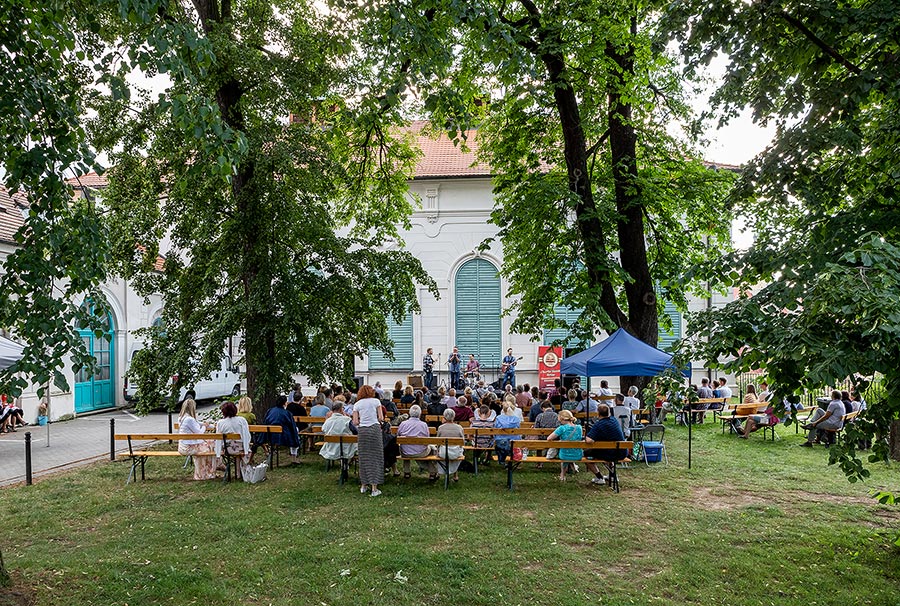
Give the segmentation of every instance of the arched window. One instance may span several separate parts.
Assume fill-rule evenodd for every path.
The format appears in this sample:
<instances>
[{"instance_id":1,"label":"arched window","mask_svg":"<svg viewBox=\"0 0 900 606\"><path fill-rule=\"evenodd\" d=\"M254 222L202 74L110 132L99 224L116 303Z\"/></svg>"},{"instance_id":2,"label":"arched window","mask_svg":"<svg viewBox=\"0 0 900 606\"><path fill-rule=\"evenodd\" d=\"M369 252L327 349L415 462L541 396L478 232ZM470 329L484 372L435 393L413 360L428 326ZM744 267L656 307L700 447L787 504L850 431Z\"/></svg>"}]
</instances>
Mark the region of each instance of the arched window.
<instances>
[{"instance_id":1,"label":"arched window","mask_svg":"<svg viewBox=\"0 0 900 606\"><path fill-rule=\"evenodd\" d=\"M369 370L413 370L413 315L410 311L399 325L392 317L388 317L388 336L394 344L393 350L394 360L390 360L385 352L374 348L369 350Z\"/></svg>"},{"instance_id":2,"label":"arched window","mask_svg":"<svg viewBox=\"0 0 900 606\"><path fill-rule=\"evenodd\" d=\"M500 280L496 267L485 259L473 259L466 262L458 269L455 279L455 343L464 359L470 354L474 354L483 365L491 367L498 366L502 358L501 321L501 295Z\"/></svg>"}]
</instances>

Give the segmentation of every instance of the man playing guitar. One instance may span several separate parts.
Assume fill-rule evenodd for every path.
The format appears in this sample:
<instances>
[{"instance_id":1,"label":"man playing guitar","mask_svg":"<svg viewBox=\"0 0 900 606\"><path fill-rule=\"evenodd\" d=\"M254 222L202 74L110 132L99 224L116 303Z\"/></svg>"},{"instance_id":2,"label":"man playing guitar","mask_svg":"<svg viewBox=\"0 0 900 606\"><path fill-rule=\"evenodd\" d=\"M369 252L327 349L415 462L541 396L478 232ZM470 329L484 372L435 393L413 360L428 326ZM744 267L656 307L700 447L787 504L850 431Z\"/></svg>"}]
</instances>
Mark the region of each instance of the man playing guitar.
<instances>
[{"instance_id":1,"label":"man playing guitar","mask_svg":"<svg viewBox=\"0 0 900 606\"><path fill-rule=\"evenodd\" d=\"M516 386L515 369L518 361L522 359L522 356L516 358L513 354L513 349L509 348L507 351L507 355L502 359L501 373L503 373L504 379L503 378L504 385L508 384L514 387Z\"/></svg>"},{"instance_id":2,"label":"man playing guitar","mask_svg":"<svg viewBox=\"0 0 900 606\"><path fill-rule=\"evenodd\" d=\"M433 387L433 369L434 363L433 352L433 348L427 348L426 354L423 358L424 385L426 389L431 390Z\"/></svg>"},{"instance_id":3,"label":"man playing guitar","mask_svg":"<svg viewBox=\"0 0 900 606\"><path fill-rule=\"evenodd\" d=\"M476 359L474 354L470 354L469 359L465 371L465 377L468 379L472 379L476 381L480 378L480 363Z\"/></svg>"}]
</instances>

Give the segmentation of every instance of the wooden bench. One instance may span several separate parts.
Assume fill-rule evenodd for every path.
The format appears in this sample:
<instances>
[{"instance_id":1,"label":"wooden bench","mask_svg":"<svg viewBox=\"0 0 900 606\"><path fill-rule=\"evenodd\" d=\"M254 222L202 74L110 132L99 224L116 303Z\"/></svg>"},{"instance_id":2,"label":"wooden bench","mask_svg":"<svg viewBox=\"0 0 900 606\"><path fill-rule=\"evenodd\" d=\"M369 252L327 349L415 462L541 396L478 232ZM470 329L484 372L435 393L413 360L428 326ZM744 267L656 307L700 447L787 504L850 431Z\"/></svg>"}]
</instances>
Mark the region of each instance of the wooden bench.
<instances>
[{"instance_id":1,"label":"wooden bench","mask_svg":"<svg viewBox=\"0 0 900 606\"><path fill-rule=\"evenodd\" d=\"M610 483L615 492L619 493L619 485L617 471L617 462L627 461L633 449L633 441L606 441L594 442L553 440L555 441L529 440L524 439L511 441L511 447L536 451L544 451L551 448L558 449L577 449L588 450L593 449L612 450L622 455L610 461L585 458L570 461L558 459L550 459L544 456L534 456L530 454L521 461L513 461L510 457L507 461L508 485L509 490L513 490L513 472L519 463L561 463L565 462L578 463L604 463L609 469Z\"/></svg>"},{"instance_id":2,"label":"wooden bench","mask_svg":"<svg viewBox=\"0 0 900 606\"><path fill-rule=\"evenodd\" d=\"M426 461L443 462L445 470L444 479L445 490L449 488L450 476L449 466L451 461L461 461L465 459L465 454L457 459L449 459L449 447L465 447L465 442L464 438L443 437L432 436L430 437L397 437L397 443L399 447L413 445L444 447L445 452L443 457L436 455L432 455L425 457L407 457L402 455L402 449L398 460L409 461Z\"/></svg>"},{"instance_id":3,"label":"wooden bench","mask_svg":"<svg viewBox=\"0 0 900 606\"><path fill-rule=\"evenodd\" d=\"M733 431L735 422L745 419L752 415L756 414L760 404L756 404L737 404L732 408L723 409L719 415L719 419L722 423L722 433L724 434L726 425Z\"/></svg>"},{"instance_id":4,"label":"wooden bench","mask_svg":"<svg viewBox=\"0 0 900 606\"><path fill-rule=\"evenodd\" d=\"M223 483L229 481L231 474L231 467L233 456L227 453L227 440L241 440L240 434L207 433L203 434L157 433L136 433L132 434L114 434L114 441L128 441L128 454L117 458L116 460L131 459L131 466L126 484L130 483L131 479L136 479L136 469L140 466L142 482L145 478L145 464L147 459L155 457L180 457L184 456L177 451L165 450L135 450L133 442L138 441L162 441L179 442L183 440L220 440L222 444L222 457L226 464L226 475L223 479ZM195 454L190 456L216 456L214 451L209 453Z\"/></svg>"},{"instance_id":5,"label":"wooden bench","mask_svg":"<svg viewBox=\"0 0 900 606\"><path fill-rule=\"evenodd\" d=\"M272 461L272 436L275 434L279 434L283 433L283 428L279 425L248 425L251 436L251 446L253 443L253 434L266 434L266 441L265 446L269 447L269 454L268 459L269 469L273 468ZM173 424L173 428L177 431L180 427L180 423L177 422ZM214 429L209 432L214 434ZM236 457L240 455L232 455Z\"/></svg>"},{"instance_id":6,"label":"wooden bench","mask_svg":"<svg viewBox=\"0 0 900 606\"><path fill-rule=\"evenodd\" d=\"M713 412L713 421L715 422L717 414L720 411L725 408L725 397L721 398L701 398L694 404L704 404L707 406L702 409L693 409L689 411L693 414L699 414L699 423L702 424L705 419L705 413L709 411ZM718 404L722 405L717 408L710 409L709 406Z\"/></svg>"},{"instance_id":7,"label":"wooden bench","mask_svg":"<svg viewBox=\"0 0 900 606\"><path fill-rule=\"evenodd\" d=\"M454 446L464 447L464 439L433 436L429 437L397 437L397 446L410 445L445 446L445 454L447 454L447 447ZM344 457L343 444L359 443L356 435L342 435L321 435L322 440L316 444L320 446L326 443L336 443L340 445L341 467L340 484L343 485L349 476L350 457ZM445 489L449 487L449 464L452 460L447 457L441 457L437 455L432 455L425 457L405 457L401 454L397 460L445 462ZM459 460L464 460L462 456Z\"/></svg>"},{"instance_id":8,"label":"wooden bench","mask_svg":"<svg viewBox=\"0 0 900 606\"><path fill-rule=\"evenodd\" d=\"M523 435L534 436L548 436L553 433L556 429L544 428L523 427L515 428L486 428L470 427L464 429L464 434L472 443L464 447L465 450L473 452L473 459L474 473L478 475L479 459L479 453L490 452L494 451L493 438L497 436ZM478 437L492 437L492 445L488 447L481 447L477 446Z\"/></svg>"},{"instance_id":9,"label":"wooden bench","mask_svg":"<svg viewBox=\"0 0 900 606\"><path fill-rule=\"evenodd\" d=\"M842 422L840 429L830 429L828 428L820 430L825 434L826 439L825 442L826 447L832 445L835 441L837 435L843 431L847 424L854 421L859 415L861 411L854 411L849 413L845 413L841 418Z\"/></svg>"}]
</instances>

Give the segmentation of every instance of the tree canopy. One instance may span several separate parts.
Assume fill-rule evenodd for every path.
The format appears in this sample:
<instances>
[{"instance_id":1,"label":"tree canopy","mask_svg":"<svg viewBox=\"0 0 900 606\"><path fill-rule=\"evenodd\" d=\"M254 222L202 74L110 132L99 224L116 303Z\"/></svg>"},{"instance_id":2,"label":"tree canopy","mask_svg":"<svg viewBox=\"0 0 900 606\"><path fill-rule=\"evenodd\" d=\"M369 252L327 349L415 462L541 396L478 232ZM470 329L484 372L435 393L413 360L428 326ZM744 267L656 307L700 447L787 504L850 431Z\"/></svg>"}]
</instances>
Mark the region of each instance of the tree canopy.
<instances>
[{"instance_id":1,"label":"tree canopy","mask_svg":"<svg viewBox=\"0 0 900 606\"><path fill-rule=\"evenodd\" d=\"M118 9L118 1L85 2L80 0L0 0L0 51L4 60L0 75L0 180L21 207L25 221L14 237L16 248L0 265L0 325L26 346L22 360L0 373L0 392L17 396L30 385L38 385L41 392L49 382L64 391L69 388L62 368L70 359L75 369L94 363L75 330L78 325L101 331L100 320L83 303L88 298L101 307L105 302L97 287L107 278L109 254L105 229L94 200L89 197L73 202L72 191L65 180L93 169L95 157L86 140L83 117L88 97L113 84L111 77L100 68L110 59L101 39L102 15Z\"/></svg>"},{"instance_id":2,"label":"tree canopy","mask_svg":"<svg viewBox=\"0 0 900 606\"><path fill-rule=\"evenodd\" d=\"M730 219L724 200L731 175L706 168L696 153L684 88L675 71L673 60L654 40L659 28L653 17L660 8L652 3L548 2L444 2L435 0L387 1L373 4L334 3L363 33L370 72L380 74L386 100L416 100L435 125L460 141L467 126L478 126L479 147L495 173L496 209L491 220L498 226L505 259L502 271L508 281L517 332L539 335L545 327L566 327L587 342L601 329L613 330L621 325L647 343L657 344L659 312L665 299L684 306L689 289L674 279L706 255L707 249L728 247ZM559 305L583 312L573 324L553 315Z\"/></svg>"},{"instance_id":3,"label":"tree canopy","mask_svg":"<svg viewBox=\"0 0 900 606\"><path fill-rule=\"evenodd\" d=\"M122 37L125 41L148 39L148 31L158 32L158 42L143 68L165 68L172 86L156 100L145 96L131 104L103 104L94 127L95 141L115 151L105 203L111 211L112 247L120 270L141 294L161 293L165 302L162 326L147 330L148 348L137 366L140 397L153 406L167 390L166 379L176 372L184 385L219 367L227 337L241 335L249 389L262 413L297 372L315 380L352 377L354 358L372 345L388 348L386 317L401 318L417 305L416 283L435 288L417 260L395 244L396 228L411 210L404 183L414 155L402 138L392 138L388 125L353 111L352 75L341 64L349 42L305 2L171 2ZM154 271L151 262L167 239L172 249L162 272Z\"/></svg>"},{"instance_id":4,"label":"tree canopy","mask_svg":"<svg viewBox=\"0 0 900 606\"><path fill-rule=\"evenodd\" d=\"M883 434L900 410L900 380L894 362L900 354L897 337L900 324L897 289L900 236L900 207L896 199L900 176L898 90L898 5L891 1L871 2L818 0L814 2L723 2L710 6L692 2L678 3L668 21L686 56L690 70L725 52L731 62L722 84L712 99L725 121L743 107L751 107L758 122L775 121L779 131L770 148L746 166L732 199L751 222L757 238L750 250L712 263L706 276L721 287L736 287L748 294L723 309L700 315L690 344L696 353L733 371L763 367L784 393L839 383L849 377L883 374L888 396L868 411L859 427ZM853 450L853 433L831 454L852 474L862 470ZM884 444L876 443L875 458L884 457Z\"/></svg>"}]
</instances>

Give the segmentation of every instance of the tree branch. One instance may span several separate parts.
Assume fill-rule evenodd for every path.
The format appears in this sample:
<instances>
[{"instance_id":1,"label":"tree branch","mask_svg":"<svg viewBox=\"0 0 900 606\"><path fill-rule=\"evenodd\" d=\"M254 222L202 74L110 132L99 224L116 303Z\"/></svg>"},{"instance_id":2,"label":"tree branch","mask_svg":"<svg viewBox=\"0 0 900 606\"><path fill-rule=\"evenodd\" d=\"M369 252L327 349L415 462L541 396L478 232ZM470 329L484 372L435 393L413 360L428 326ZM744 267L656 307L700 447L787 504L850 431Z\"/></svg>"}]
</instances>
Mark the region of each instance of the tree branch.
<instances>
[{"instance_id":1,"label":"tree branch","mask_svg":"<svg viewBox=\"0 0 900 606\"><path fill-rule=\"evenodd\" d=\"M610 134L610 130L608 128L603 134L591 147L587 149L586 154L589 156L593 156L597 151L602 144L606 141Z\"/></svg>"},{"instance_id":2,"label":"tree branch","mask_svg":"<svg viewBox=\"0 0 900 606\"><path fill-rule=\"evenodd\" d=\"M784 11L781 11L776 14L781 17L791 25L801 32L805 37L826 54L845 67L855 75L859 75L862 71L860 67L851 62L834 48L826 43L807 27L803 22Z\"/></svg>"}]
</instances>

